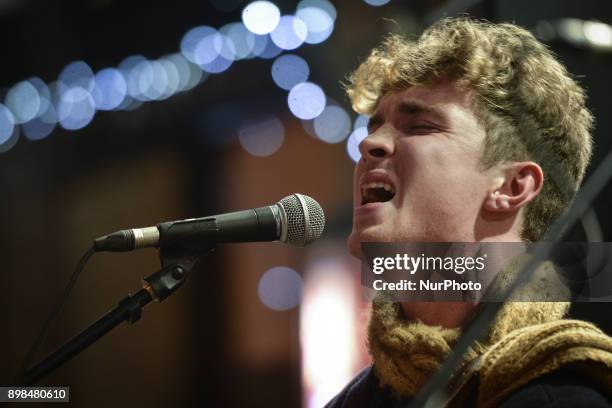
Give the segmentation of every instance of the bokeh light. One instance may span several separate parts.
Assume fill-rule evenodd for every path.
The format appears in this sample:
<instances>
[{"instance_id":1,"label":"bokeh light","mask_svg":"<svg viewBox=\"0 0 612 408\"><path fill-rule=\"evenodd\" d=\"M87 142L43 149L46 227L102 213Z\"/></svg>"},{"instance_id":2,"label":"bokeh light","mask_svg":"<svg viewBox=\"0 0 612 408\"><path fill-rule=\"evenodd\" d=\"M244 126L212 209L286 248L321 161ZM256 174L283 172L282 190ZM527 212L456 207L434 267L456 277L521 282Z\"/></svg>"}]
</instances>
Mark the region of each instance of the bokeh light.
<instances>
[{"instance_id":1,"label":"bokeh light","mask_svg":"<svg viewBox=\"0 0 612 408\"><path fill-rule=\"evenodd\" d=\"M268 35L256 35L251 33L252 35L246 38L247 44L251 51L247 58L260 57L262 53L266 50L267 44L270 43L277 49L282 52L271 40Z\"/></svg>"},{"instance_id":2,"label":"bokeh light","mask_svg":"<svg viewBox=\"0 0 612 408\"><path fill-rule=\"evenodd\" d=\"M141 86L142 94L146 100L159 100L166 93L168 86L168 75L164 65L157 61L151 61L149 65L150 69L147 71L147 75L144 79L144 83Z\"/></svg>"},{"instance_id":3,"label":"bokeh light","mask_svg":"<svg viewBox=\"0 0 612 408\"><path fill-rule=\"evenodd\" d=\"M327 11L321 8L309 6L301 8L296 12L296 16L302 21L304 22L307 28L307 35L304 41L309 44L318 44L329 38L334 28L334 21Z\"/></svg>"},{"instance_id":4,"label":"bokeh light","mask_svg":"<svg viewBox=\"0 0 612 408\"><path fill-rule=\"evenodd\" d=\"M367 137L368 133L367 128L363 127L359 127L352 132L347 141L347 152L349 156L354 162L358 162L361 158L361 154L359 150L359 144Z\"/></svg>"},{"instance_id":5,"label":"bokeh light","mask_svg":"<svg viewBox=\"0 0 612 408\"><path fill-rule=\"evenodd\" d=\"M130 103L130 101L134 99L141 100L139 85L140 76L138 71L143 69L148 61L143 55L135 55L133 56L129 56L120 62L118 69L125 78L127 94L124 99L116 109L120 110Z\"/></svg>"},{"instance_id":6,"label":"bokeh light","mask_svg":"<svg viewBox=\"0 0 612 408\"><path fill-rule=\"evenodd\" d=\"M95 113L95 106L94 101L91 95L86 89L77 86L69 88L61 93L57 110L60 124L64 128L68 130L76 130L84 127L91 122Z\"/></svg>"},{"instance_id":7,"label":"bokeh light","mask_svg":"<svg viewBox=\"0 0 612 408\"><path fill-rule=\"evenodd\" d=\"M304 59L296 55L290 54L285 54L277 58L272 65L271 72L274 81L281 89L289 90L298 84L307 81L310 71L308 64Z\"/></svg>"},{"instance_id":8,"label":"bokeh light","mask_svg":"<svg viewBox=\"0 0 612 408\"><path fill-rule=\"evenodd\" d=\"M277 118L271 115L265 115L247 121L238 130L239 141L246 151L255 156L268 156L276 152L282 146L285 131L282 122Z\"/></svg>"},{"instance_id":9,"label":"bokeh light","mask_svg":"<svg viewBox=\"0 0 612 408\"><path fill-rule=\"evenodd\" d=\"M178 91L179 87L180 79L180 75L179 71L177 67L172 60L166 58L162 58L157 61L162 67L165 72L166 76L166 86L162 93L157 99L160 100L166 99L174 94Z\"/></svg>"},{"instance_id":10,"label":"bokeh light","mask_svg":"<svg viewBox=\"0 0 612 408\"><path fill-rule=\"evenodd\" d=\"M189 79L182 91L187 91L193 88L199 84L205 81L209 75L207 72L203 72L199 67L194 64L189 63L187 64L190 74Z\"/></svg>"},{"instance_id":11,"label":"bokeh light","mask_svg":"<svg viewBox=\"0 0 612 408\"><path fill-rule=\"evenodd\" d=\"M208 64L215 60L220 54L223 46L224 36L215 30L199 40L195 46L193 53L193 62L199 65Z\"/></svg>"},{"instance_id":12,"label":"bokeh light","mask_svg":"<svg viewBox=\"0 0 612 408\"><path fill-rule=\"evenodd\" d=\"M361 114L359 115L358 115L354 122L353 129L357 129L358 128L363 127L367 128L369 121L369 116Z\"/></svg>"},{"instance_id":13,"label":"bokeh light","mask_svg":"<svg viewBox=\"0 0 612 408\"><path fill-rule=\"evenodd\" d=\"M275 58L282 53L282 49L276 45L268 35L265 35L266 41L264 47L261 51L257 56L264 59L270 59Z\"/></svg>"},{"instance_id":14,"label":"bokeh light","mask_svg":"<svg viewBox=\"0 0 612 408\"><path fill-rule=\"evenodd\" d=\"M22 131L26 138L33 141L44 139L56 128L57 116L54 107L50 106L47 112L41 116L34 119L22 125Z\"/></svg>"},{"instance_id":15,"label":"bokeh light","mask_svg":"<svg viewBox=\"0 0 612 408\"><path fill-rule=\"evenodd\" d=\"M308 29L305 23L300 19L294 16L286 15L287 16L282 16L277 26L270 34L272 41L280 48L284 50L292 50L297 48L303 44L308 34Z\"/></svg>"},{"instance_id":16,"label":"bokeh light","mask_svg":"<svg viewBox=\"0 0 612 408\"><path fill-rule=\"evenodd\" d=\"M180 53L173 54L167 55L162 58L172 62L178 73L178 86L177 91L180 92L189 90L204 80L208 74L202 72L202 70L194 64L190 62Z\"/></svg>"},{"instance_id":17,"label":"bokeh light","mask_svg":"<svg viewBox=\"0 0 612 408\"><path fill-rule=\"evenodd\" d=\"M205 71L211 73L219 73L228 69L234 61L235 57L235 52L234 45L229 38L218 32L216 32L203 38L197 45L194 52L195 62Z\"/></svg>"},{"instance_id":18,"label":"bokeh light","mask_svg":"<svg viewBox=\"0 0 612 408\"><path fill-rule=\"evenodd\" d=\"M153 77L153 71L151 63L149 60L141 56L136 56L131 62L135 64L130 67L126 76L127 94L133 98L140 101L146 101L148 98L144 95L144 91L150 87Z\"/></svg>"},{"instance_id":19,"label":"bokeh light","mask_svg":"<svg viewBox=\"0 0 612 408\"><path fill-rule=\"evenodd\" d=\"M45 82L41 79L37 77L33 77L28 79L29 83L35 88L38 94L39 98L39 109L35 117L38 117L44 114L48 110L51 103L51 93L49 88Z\"/></svg>"},{"instance_id":20,"label":"bokeh light","mask_svg":"<svg viewBox=\"0 0 612 408\"><path fill-rule=\"evenodd\" d=\"M123 101L127 93L127 87L125 79L123 75L119 70L112 68L106 68L99 71L94 77L95 86L92 94L96 109L101 110L112 110L118 107Z\"/></svg>"},{"instance_id":21,"label":"bokeh light","mask_svg":"<svg viewBox=\"0 0 612 408\"><path fill-rule=\"evenodd\" d=\"M314 119L314 129L318 137L322 140L328 143L339 143L347 137L351 131L351 119L349 115L342 107L334 105L328 105L319 116Z\"/></svg>"},{"instance_id":22,"label":"bokeh light","mask_svg":"<svg viewBox=\"0 0 612 408\"><path fill-rule=\"evenodd\" d=\"M237 60L248 58L252 55L255 34L249 31L243 23L230 23L222 27L219 31L222 34L233 44L234 52L234 59Z\"/></svg>"},{"instance_id":23,"label":"bokeh light","mask_svg":"<svg viewBox=\"0 0 612 408\"><path fill-rule=\"evenodd\" d=\"M11 137L14 131L15 127L15 120L10 110L4 105L0 103L0 145L7 143Z\"/></svg>"},{"instance_id":24,"label":"bokeh light","mask_svg":"<svg viewBox=\"0 0 612 408\"><path fill-rule=\"evenodd\" d=\"M389 0L364 0L364 2L372 6L381 6L385 5L391 1Z\"/></svg>"},{"instance_id":25,"label":"bokeh light","mask_svg":"<svg viewBox=\"0 0 612 408\"><path fill-rule=\"evenodd\" d=\"M40 107L40 97L36 88L28 81L21 81L9 89L5 99L5 106L12 112L13 116L14 122L18 124L24 123L34 118L38 114Z\"/></svg>"},{"instance_id":26,"label":"bokeh light","mask_svg":"<svg viewBox=\"0 0 612 408\"><path fill-rule=\"evenodd\" d=\"M20 127L18 126L14 126L12 132L6 140L2 143L0 143L0 154L8 151L14 147L17 143L19 139L20 135ZM2 126L0 123L0 127ZM0 121L2 120L1 118Z\"/></svg>"},{"instance_id":27,"label":"bokeh light","mask_svg":"<svg viewBox=\"0 0 612 408\"><path fill-rule=\"evenodd\" d=\"M288 97L288 104L291 111L295 116L301 119L314 119L322 113L326 104L326 97L322 89L316 84L309 82L304 82L294 86L290 91Z\"/></svg>"},{"instance_id":28,"label":"bokeh light","mask_svg":"<svg viewBox=\"0 0 612 408\"><path fill-rule=\"evenodd\" d=\"M291 268L279 266L270 269L263 274L259 281L258 288L258 295L263 304L271 309L279 311L288 310L298 305L301 301L303 289L303 283L299 274Z\"/></svg>"},{"instance_id":29,"label":"bokeh light","mask_svg":"<svg viewBox=\"0 0 612 408\"><path fill-rule=\"evenodd\" d=\"M310 119L312 120L301 120L302 126L305 131L311 136L316 139L318 139L318 136L315 131L314 126L314 120Z\"/></svg>"},{"instance_id":30,"label":"bokeh light","mask_svg":"<svg viewBox=\"0 0 612 408\"><path fill-rule=\"evenodd\" d=\"M276 5L268 1L256 1L247 5L242 12L242 20L249 31L261 35L271 33L279 23L280 19L280 11Z\"/></svg>"},{"instance_id":31,"label":"bokeh light","mask_svg":"<svg viewBox=\"0 0 612 408\"><path fill-rule=\"evenodd\" d=\"M56 110L53 104L48 104L45 112L34 119L22 125L22 131L26 138L33 141L46 138L55 128L58 121Z\"/></svg>"},{"instance_id":32,"label":"bokeh light","mask_svg":"<svg viewBox=\"0 0 612 408\"><path fill-rule=\"evenodd\" d=\"M188 60L193 63L198 63L195 56L195 51L198 44L202 40L208 36L213 34L217 32L214 28L207 26L199 26L193 28L186 33L183 37L180 44L180 49L183 56Z\"/></svg>"},{"instance_id":33,"label":"bokeh light","mask_svg":"<svg viewBox=\"0 0 612 408\"><path fill-rule=\"evenodd\" d=\"M337 11L334 5L330 1L326 0L301 0L296 7L297 11L310 7L317 8L324 10L331 18L334 22L337 17Z\"/></svg>"},{"instance_id":34,"label":"bokeh light","mask_svg":"<svg viewBox=\"0 0 612 408\"><path fill-rule=\"evenodd\" d=\"M351 269L336 257L332 258L319 256L315 262L306 270L304 277L304 292L300 310L300 340L302 352L302 379L307 398L303 407L310 408L324 407L353 376L358 363L358 352L359 338L355 336L359 323L358 289Z\"/></svg>"},{"instance_id":35,"label":"bokeh light","mask_svg":"<svg viewBox=\"0 0 612 408\"><path fill-rule=\"evenodd\" d=\"M285 50L294 50L306 42L314 44L325 40L332 31L337 14L335 7L327 0L302 0L297 4L296 15L281 16L279 8L271 1L253 1L242 10L242 22L228 23L219 30L209 26L198 26L188 31L181 39L180 53L167 55L157 60L150 60L140 54L126 57L117 68L104 68L95 74L87 63L81 60L68 64L60 73L57 81L48 85L39 78L34 77L16 84L7 92L3 107L10 115L3 118L5 138L11 138L20 133L16 125L22 124L24 135L31 140L39 140L48 136L58 123L67 130L78 130L90 123L97 110L134 110L144 102L165 99L179 92L189 90L205 80L209 73L219 73L228 69L237 60L256 57L271 59L278 57ZM305 60L295 55L288 55L277 59L272 66L272 76L278 86L289 91L288 103L291 110L298 118L309 121L314 135L313 121L325 108L326 96L320 87L307 81L311 70ZM259 155L267 155L279 148L284 138L282 123L276 119L262 122L272 126L274 138L257 137L262 142L248 148ZM223 1L211 0L219 11L234 11L240 2L236 0ZM322 139L332 142L342 138L340 134L345 122L343 115L340 123ZM249 124L242 127L243 140L252 139L246 134L255 134L260 125ZM319 130L330 126L329 113L318 121Z\"/></svg>"},{"instance_id":36,"label":"bokeh light","mask_svg":"<svg viewBox=\"0 0 612 408\"><path fill-rule=\"evenodd\" d=\"M598 47L609 49L612 45L612 27L608 24L597 21L585 21L583 25L583 30L584 36L593 46Z\"/></svg>"},{"instance_id":37,"label":"bokeh light","mask_svg":"<svg viewBox=\"0 0 612 408\"><path fill-rule=\"evenodd\" d=\"M61 72L59 76L58 81L65 85L68 88L80 87L90 92L92 91L94 84L94 75L92 70L85 61L76 61L67 65Z\"/></svg>"}]
</instances>

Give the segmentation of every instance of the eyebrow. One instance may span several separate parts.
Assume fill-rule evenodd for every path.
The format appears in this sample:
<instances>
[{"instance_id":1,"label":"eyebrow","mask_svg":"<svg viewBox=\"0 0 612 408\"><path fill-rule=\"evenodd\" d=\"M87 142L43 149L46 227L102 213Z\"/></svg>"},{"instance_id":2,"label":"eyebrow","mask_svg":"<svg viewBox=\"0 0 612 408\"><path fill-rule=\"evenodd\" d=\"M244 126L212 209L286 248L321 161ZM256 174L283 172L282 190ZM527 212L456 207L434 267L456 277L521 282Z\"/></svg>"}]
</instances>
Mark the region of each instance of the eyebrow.
<instances>
[{"instance_id":1,"label":"eyebrow","mask_svg":"<svg viewBox=\"0 0 612 408\"><path fill-rule=\"evenodd\" d=\"M428 105L416 100L406 100L399 103L396 108L400 113L407 114L414 116L421 115L431 115L435 121L446 123L447 121L447 117L443 112L436 108ZM384 122L384 116L381 111L377 111L370 119L368 123L368 127L382 125Z\"/></svg>"}]
</instances>

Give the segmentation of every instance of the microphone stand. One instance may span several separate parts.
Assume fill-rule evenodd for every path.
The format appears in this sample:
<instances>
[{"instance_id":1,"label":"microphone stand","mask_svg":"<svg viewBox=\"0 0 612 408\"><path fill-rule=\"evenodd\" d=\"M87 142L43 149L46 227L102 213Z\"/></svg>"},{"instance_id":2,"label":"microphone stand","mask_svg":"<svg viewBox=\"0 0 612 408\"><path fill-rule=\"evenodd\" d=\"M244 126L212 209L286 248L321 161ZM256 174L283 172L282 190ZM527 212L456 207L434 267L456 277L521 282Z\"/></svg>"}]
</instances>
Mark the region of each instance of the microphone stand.
<instances>
[{"instance_id":1,"label":"microphone stand","mask_svg":"<svg viewBox=\"0 0 612 408\"><path fill-rule=\"evenodd\" d=\"M31 386L78 354L124 321L134 325L141 317L142 308L152 301L161 302L177 290L185 281L188 274L193 268L199 259L200 255L210 252L215 246L208 246L197 256L190 256L178 251L160 251L160 259L163 268L143 279L143 288L133 295L129 294L123 299L114 308L99 319L24 373L20 386Z\"/></svg>"}]
</instances>

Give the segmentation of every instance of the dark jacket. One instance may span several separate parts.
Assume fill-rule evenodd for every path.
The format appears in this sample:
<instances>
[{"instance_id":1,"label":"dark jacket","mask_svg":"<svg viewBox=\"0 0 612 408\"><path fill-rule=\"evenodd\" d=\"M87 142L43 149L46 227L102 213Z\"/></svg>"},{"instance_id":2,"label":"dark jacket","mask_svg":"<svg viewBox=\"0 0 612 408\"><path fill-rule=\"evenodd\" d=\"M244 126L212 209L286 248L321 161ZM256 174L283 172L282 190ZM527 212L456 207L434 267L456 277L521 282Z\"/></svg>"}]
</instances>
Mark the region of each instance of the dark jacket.
<instances>
[{"instance_id":1,"label":"dark jacket","mask_svg":"<svg viewBox=\"0 0 612 408\"><path fill-rule=\"evenodd\" d=\"M570 368L562 368L535 380L514 392L498 405L502 408L573 408L591 407L595 408L612 407L611 400L595 383L577 373ZM325 408L370 408L389 407L393 408L408 407L410 400L397 401L389 389L381 387L371 366L361 372L332 400L327 404ZM475 406L475 401L468 401L464 406L469 407Z\"/></svg>"}]
</instances>

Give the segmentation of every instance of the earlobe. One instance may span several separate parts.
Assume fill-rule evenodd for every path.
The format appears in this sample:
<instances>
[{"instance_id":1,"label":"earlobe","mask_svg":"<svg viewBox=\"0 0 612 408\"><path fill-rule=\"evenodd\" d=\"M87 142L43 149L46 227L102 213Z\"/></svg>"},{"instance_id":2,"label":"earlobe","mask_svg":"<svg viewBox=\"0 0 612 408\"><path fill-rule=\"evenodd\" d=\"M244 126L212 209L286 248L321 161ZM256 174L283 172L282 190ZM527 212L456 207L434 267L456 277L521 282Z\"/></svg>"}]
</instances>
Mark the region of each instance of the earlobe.
<instances>
[{"instance_id":1,"label":"earlobe","mask_svg":"<svg viewBox=\"0 0 612 408\"><path fill-rule=\"evenodd\" d=\"M504 209L506 206L505 200L501 196L500 191L496 189L489 192L487 196L483 205L484 209L489 211L496 212Z\"/></svg>"},{"instance_id":2,"label":"earlobe","mask_svg":"<svg viewBox=\"0 0 612 408\"><path fill-rule=\"evenodd\" d=\"M513 212L518 210L533 200L540 192L543 184L544 176L541 167L533 162L517 162L506 165L503 171L504 176L496 178L492 188L488 194L483 204L483 208L488 211L495 212Z\"/></svg>"}]
</instances>

